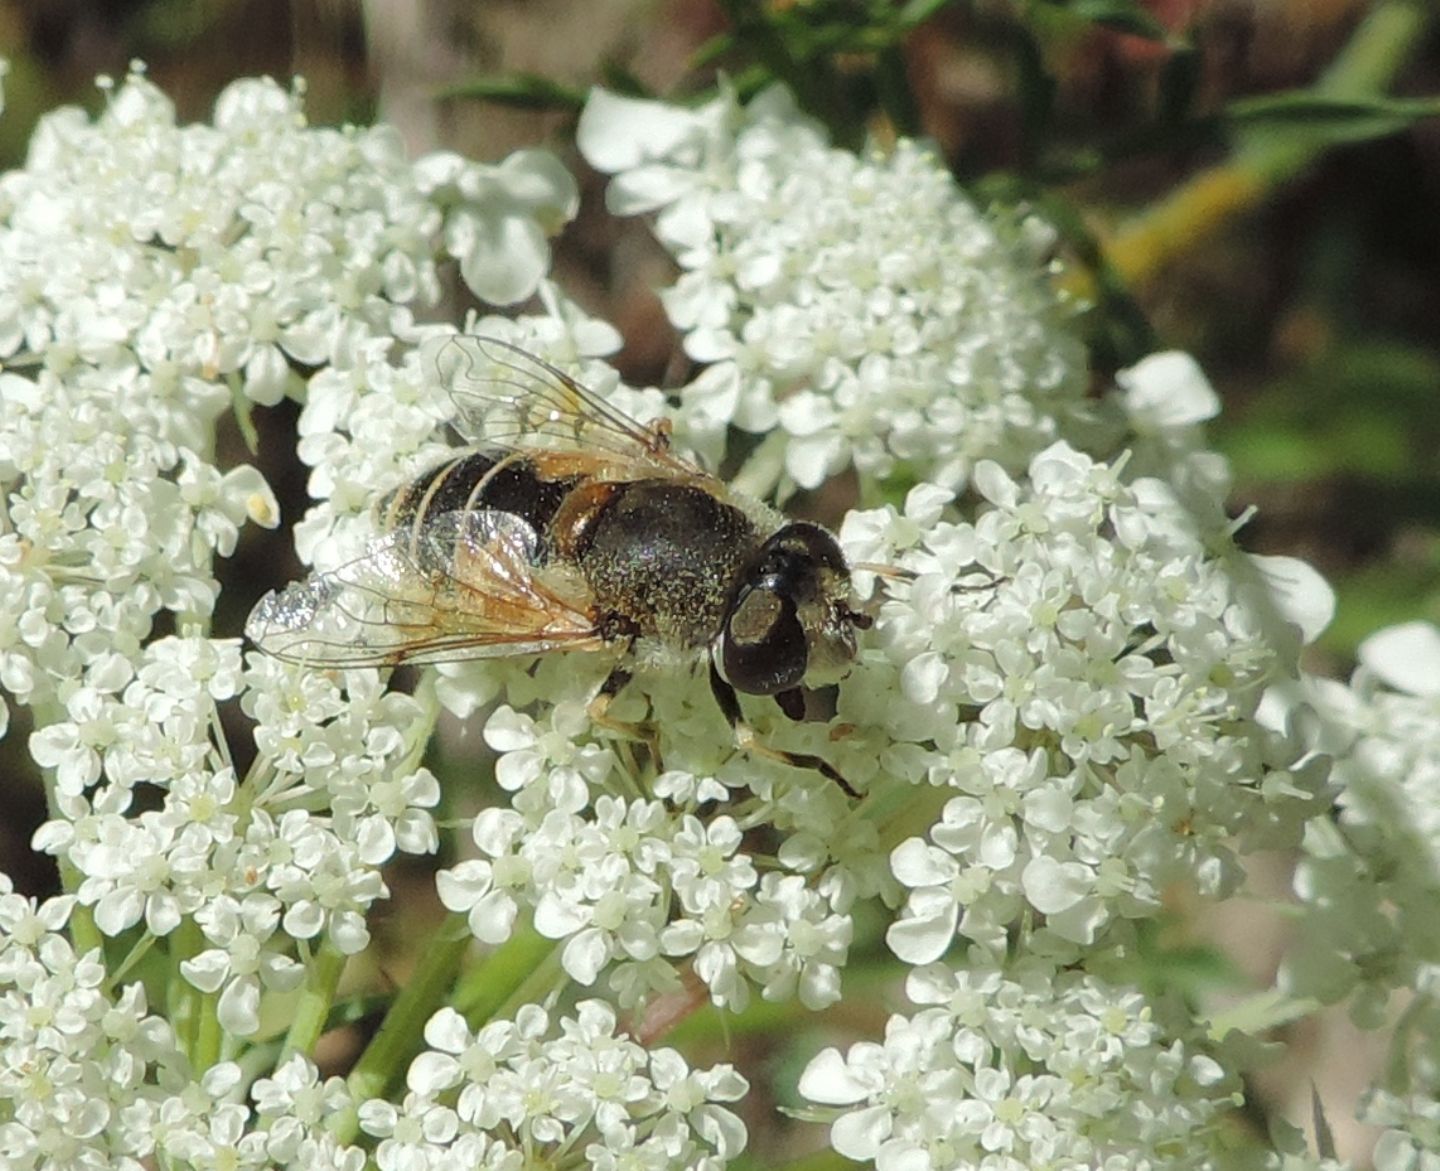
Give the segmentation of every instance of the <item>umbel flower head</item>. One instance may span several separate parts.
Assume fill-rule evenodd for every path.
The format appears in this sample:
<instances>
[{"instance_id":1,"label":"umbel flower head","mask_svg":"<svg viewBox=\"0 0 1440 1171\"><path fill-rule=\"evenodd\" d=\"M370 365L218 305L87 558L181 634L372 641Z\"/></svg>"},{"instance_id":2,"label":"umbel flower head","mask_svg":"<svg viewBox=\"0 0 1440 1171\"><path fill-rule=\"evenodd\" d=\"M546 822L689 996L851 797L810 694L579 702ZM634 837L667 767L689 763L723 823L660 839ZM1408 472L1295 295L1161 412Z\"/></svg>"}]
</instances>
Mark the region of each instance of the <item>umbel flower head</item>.
<instances>
[{"instance_id":1,"label":"umbel flower head","mask_svg":"<svg viewBox=\"0 0 1440 1171\"><path fill-rule=\"evenodd\" d=\"M254 469L213 467L214 424L227 405L269 404L304 391L297 369L347 367L368 338L390 343L410 329L410 306L434 303L440 292L437 260L449 254L485 278L476 291L501 301L531 294L549 262L544 235L575 211L575 184L551 156L526 151L493 168L435 156L412 165L388 128L326 130L305 125L300 90L287 91L267 79L237 82L220 95L212 125L177 125L172 104L136 69L93 120L79 109L61 109L40 121L24 167L0 179L0 482L0 680L19 702L46 702L60 681L90 670L114 681L119 660L133 658L158 610L205 622L214 606L213 554L229 555L244 520L278 523L275 499Z\"/></svg>"},{"instance_id":2,"label":"umbel flower head","mask_svg":"<svg viewBox=\"0 0 1440 1171\"><path fill-rule=\"evenodd\" d=\"M138 74L116 90L99 119L62 111L42 125L26 168L0 180L0 685L37 717L30 752L44 766L52 812L35 845L62 860L71 893L41 905L0 891L0 1109L0 1160L19 1167L176 1165L499 1168L578 1160L598 1168L724 1168L747 1137L728 1105L747 1091L740 1075L636 1042L655 1004L710 1002L737 1011L756 997L821 1009L841 999L858 925L884 914L890 950L914 971L883 1039L821 1051L801 1088L834 1116L835 1148L900 1169L1164 1160L1190 1142L1202 1162L1229 1087L1187 1028L1089 965L1101 948L1118 955L1175 882L1219 898L1237 887L1246 849L1293 845L1326 801L1324 760L1261 720L1265 690L1293 673L1297 640L1273 638L1272 572L1235 553L1223 526L1180 503L1221 478L1152 479L1170 451L1190 462L1212 404L1197 370L1171 359L1130 371L1125 410L1152 442L1144 474L1084 445L1083 362L1028 225L985 220L918 147L860 159L832 149L775 94L742 112L727 98L695 114L597 97L582 136L629 210L653 209L685 272L666 302L706 371L682 395L676 434L706 444L737 423L800 485L855 467L867 477L919 473L905 504L851 515L840 534L848 558L898 566L829 721L788 723L767 704L746 702L763 739L832 762L863 794L855 801L822 776L739 751L700 674L640 670L610 714L656 724L664 771L587 716L610 664L599 656L446 667L397 692L377 672L284 665L207 634L218 591L213 569L246 521L275 522L275 502L258 471L215 466L214 427L223 410L303 398L298 448L314 503L295 531L301 559L322 569L351 558L375 537L374 498L437 463L454 406L425 362L413 310L434 300L446 257L483 297L540 300L526 317L477 316L465 328L525 346L641 421L669 409L663 394L626 388L603 359L620 339L544 281L547 236L573 211L574 187L549 157L528 151L489 168L444 155L408 163L388 131L307 128L298 94L261 81L231 87L209 126L178 127L167 101ZM304 981L285 1045L310 1047L335 1003L321 976L367 947L389 860L437 848L439 783L420 762L441 704L477 718L501 795L470 822L468 850L438 877L439 898L487 948L529 928L555 946L536 1000L483 1023L431 1005L402 1024L425 1045L386 1098L353 1093L299 1053L264 1070L273 1020ZM65 935L76 926L163 968L176 1002L202 1006L167 1025ZM254 763L242 767L216 711L233 702L254 722ZM951 506L959 485L973 489L973 517ZM1281 611L1310 621L1325 599Z\"/></svg>"},{"instance_id":3,"label":"umbel flower head","mask_svg":"<svg viewBox=\"0 0 1440 1171\"><path fill-rule=\"evenodd\" d=\"M1087 378L1083 346L1067 325L1074 308L1051 285L1043 258L1052 234L1035 219L988 217L972 204L929 150L905 140L886 153L860 155L830 147L816 125L798 113L787 91L776 87L741 108L731 93L693 110L594 91L577 130L580 149L592 166L615 175L607 195L610 210L625 215L656 211L655 232L683 271L661 298L692 359L711 364L684 395L687 420L698 434L731 423L749 431L784 433L784 467L796 484L810 488L852 464L865 476L884 478L903 463L917 475L951 487L961 484L981 457L1017 470L1078 418Z\"/></svg>"},{"instance_id":4,"label":"umbel flower head","mask_svg":"<svg viewBox=\"0 0 1440 1171\"><path fill-rule=\"evenodd\" d=\"M1416 1087L1440 1096L1440 1032L1440 929L1434 911L1440 883L1440 633L1430 622L1410 622L1379 631L1360 645L1360 666L1348 684L1310 677L1291 695L1287 718L1308 738L1315 752L1333 755L1338 811L1333 824L1312 826L1294 884L1306 912L1282 974L1283 986L1294 995L1348 1003L1353 1018L1372 1028L1386 1021L1396 994L1416 996L1407 1011L1416 1021L1415 1036L1427 1038L1409 1057Z\"/></svg>"},{"instance_id":5,"label":"umbel flower head","mask_svg":"<svg viewBox=\"0 0 1440 1171\"><path fill-rule=\"evenodd\" d=\"M1038 1166L1079 1170L1099 1166L1212 1167L1216 1119L1235 1099L1218 1062L1171 1039L1142 994L1077 971L1063 971L1039 957L1027 957L1007 969L977 948L957 970L935 965L913 971L905 988L919 1011L889 1018L882 1041L857 1043L844 1054L833 1048L820 1051L801 1076L798 1089L810 1102L840 1108L831 1127L832 1146L850 1159L873 1160L879 1171L943 1167L1009 1171Z\"/></svg>"}]
</instances>

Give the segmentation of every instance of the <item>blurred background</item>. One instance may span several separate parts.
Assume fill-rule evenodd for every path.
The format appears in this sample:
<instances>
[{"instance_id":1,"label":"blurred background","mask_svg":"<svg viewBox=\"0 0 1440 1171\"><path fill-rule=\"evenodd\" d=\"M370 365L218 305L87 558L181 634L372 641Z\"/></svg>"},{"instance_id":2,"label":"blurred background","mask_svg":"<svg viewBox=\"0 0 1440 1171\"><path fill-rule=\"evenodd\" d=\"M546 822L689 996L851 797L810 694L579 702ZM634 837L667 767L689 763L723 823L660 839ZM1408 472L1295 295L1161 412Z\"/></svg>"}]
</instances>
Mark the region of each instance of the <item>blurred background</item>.
<instances>
[{"instance_id":1,"label":"blurred background","mask_svg":"<svg viewBox=\"0 0 1440 1171\"><path fill-rule=\"evenodd\" d=\"M1250 551L1303 557L1336 586L1340 609L1309 664L1320 673L1347 675L1362 637L1393 621L1440 618L1440 123L1440 22L1429 0L768 0L0 0L0 52L10 59L0 131L0 165L20 166L35 118L62 103L99 108L96 74L119 76L138 58L187 120L206 120L217 92L240 75L304 76L314 123L391 121L416 153L444 146L489 161L521 146L549 145L582 181L582 214L555 244L556 279L589 310L615 323L627 340L620 367L629 382L675 385L677 345L651 289L667 280L669 262L640 222L605 217L602 182L573 151L573 119L589 85L678 99L705 95L723 70L743 93L783 77L844 145L914 133L931 138L978 202L1028 202L1060 226L1070 285L1095 306L1085 317L1099 392L1113 371L1155 349L1184 348L1198 357L1225 404L1211 434L1236 473L1232 513L1259 507L1239 539ZM1304 1119L1312 1077L1331 1102L1342 1154L1366 1144L1341 1128L1365 1071L1364 1044L1340 1021L1287 1038L1296 1060L1258 1082L1256 1099ZM1164 979L1202 979L1212 949L1243 957L1245 979L1265 982L1279 944L1277 920L1225 912L1192 933L1194 971ZM792 1084L804 1058L789 1030L808 1027L761 1007L724 1028L692 1018L696 1045L757 1047L779 1084ZM252 535L232 565L234 608L217 619L217 635L237 634L249 603L296 567L283 547ZM259 460L292 520L304 510L303 471L293 466L293 409L269 412ZM44 810L38 787L7 822L0 858L21 887L43 890L50 879L24 845ZM850 1005L845 1035L878 1034L886 1009L881 995ZM395 936L389 980L403 979L404 953L431 919L422 913ZM1284 898L1289 862L1256 868L1261 893ZM0 772L25 771L23 727L0 746Z\"/></svg>"}]
</instances>

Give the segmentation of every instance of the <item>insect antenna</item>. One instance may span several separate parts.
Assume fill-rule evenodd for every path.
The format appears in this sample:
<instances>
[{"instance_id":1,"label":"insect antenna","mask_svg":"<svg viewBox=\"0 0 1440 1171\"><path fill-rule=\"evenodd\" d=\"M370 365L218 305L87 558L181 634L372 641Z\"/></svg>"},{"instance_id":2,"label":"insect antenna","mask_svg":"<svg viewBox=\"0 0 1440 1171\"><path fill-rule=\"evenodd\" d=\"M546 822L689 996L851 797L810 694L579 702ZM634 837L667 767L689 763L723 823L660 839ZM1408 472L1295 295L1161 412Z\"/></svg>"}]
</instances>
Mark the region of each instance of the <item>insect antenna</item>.
<instances>
[{"instance_id":1,"label":"insect antenna","mask_svg":"<svg viewBox=\"0 0 1440 1171\"><path fill-rule=\"evenodd\" d=\"M856 562L851 567L851 571L869 572L888 581L915 582L921 576L918 572L884 563L870 562ZM955 583L951 588L953 592L978 592L995 589L1007 580L1004 576L994 574L983 566L972 562L971 570L985 575L988 580L980 583Z\"/></svg>"}]
</instances>

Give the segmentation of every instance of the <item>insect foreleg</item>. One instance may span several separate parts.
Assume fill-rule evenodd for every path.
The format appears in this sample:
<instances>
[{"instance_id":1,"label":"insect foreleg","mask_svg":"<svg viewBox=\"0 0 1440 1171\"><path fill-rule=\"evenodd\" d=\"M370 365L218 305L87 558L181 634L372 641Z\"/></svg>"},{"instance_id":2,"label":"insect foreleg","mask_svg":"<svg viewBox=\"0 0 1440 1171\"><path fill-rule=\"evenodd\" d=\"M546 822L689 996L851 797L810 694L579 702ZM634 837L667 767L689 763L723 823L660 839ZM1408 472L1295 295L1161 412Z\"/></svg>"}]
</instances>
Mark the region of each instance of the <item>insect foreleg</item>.
<instances>
[{"instance_id":1,"label":"insect foreleg","mask_svg":"<svg viewBox=\"0 0 1440 1171\"><path fill-rule=\"evenodd\" d=\"M810 754L795 753L768 745L762 742L753 728L745 721L735 689L722 677L712 660L709 667L710 686L716 700L732 729L737 746L744 752L799 768L817 771L840 786L850 797L858 799L860 795L842 775L821 757Z\"/></svg>"}]
</instances>

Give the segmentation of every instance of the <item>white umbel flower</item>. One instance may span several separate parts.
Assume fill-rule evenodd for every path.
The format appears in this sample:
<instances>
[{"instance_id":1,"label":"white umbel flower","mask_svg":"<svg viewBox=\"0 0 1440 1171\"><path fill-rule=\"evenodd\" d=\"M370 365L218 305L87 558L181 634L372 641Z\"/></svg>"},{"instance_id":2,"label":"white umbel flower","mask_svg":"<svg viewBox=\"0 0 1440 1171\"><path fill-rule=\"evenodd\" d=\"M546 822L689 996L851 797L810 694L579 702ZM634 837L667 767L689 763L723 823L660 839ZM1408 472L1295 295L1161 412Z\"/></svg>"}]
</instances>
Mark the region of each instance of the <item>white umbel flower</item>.
<instances>
[{"instance_id":1,"label":"white umbel flower","mask_svg":"<svg viewBox=\"0 0 1440 1171\"><path fill-rule=\"evenodd\" d=\"M814 1103L834 1108L830 1139L836 1151L854 1160L873 1160L882 1171L1012 1171L1035 1166L1074 1169L1115 1166L1211 1167L1222 1136L1215 1119L1235 1101L1215 1061L1168 1039L1142 996L1079 972L1061 972L1035 959L1007 972L976 951L969 969L952 972L938 966L913 972L907 990L921 1011L889 1018L882 1043L860 1042L843 1054L833 1047L816 1054L800 1078L800 1093Z\"/></svg>"},{"instance_id":2,"label":"white umbel flower","mask_svg":"<svg viewBox=\"0 0 1440 1171\"><path fill-rule=\"evenodd\" d=\"M939 161L926 148L904 140L890 153L855 154L830 147L818 127L798 114L787 92L774 88L741 109L729 93L693 112L595 90L582 116L577 141L591 165L614 174L608 203L621 214L658 210L656 233L685 271L662 299L692 358L712 365L686 393L683 414L699 433L729 424L761 433L778 427L786 436L785 469L796 484L811 488L851 464L866 476L885 477L902 463L922 477L953 486L963 481L981 457L1015 468L1063 432L1058 421L1076 411L1087 384L1083 348L1067 323L1072 310L1051 286L1044 256L1050 234L1036 222L988 218L960 192Z\"/></svg>"},{"instance_id":3,"label":"white umbel flower","mask_svg":"<svg viewBox=\"0 0 1440 1171\"><path fill-rule=\"evenodd\" d=\"M1294 659L1274 635L1276 604L1267 582L1239 553L1216 558L1208 536L1164 484L1149 479L1126 485L1113 466L1097 462L1060 443L1033 458L1026 481L1013 479L992 461L979 466L975 483L988 502L974 523L919 522L934 509L933 488L913 492L904 509L852 515L842 532L851 558L900 564L918 575L881 604L875 635L884 652L866 656L841 692L840 715L863 730L877 753L888 740L913 744L911 752L890 756L912 782L955 789L927 837L904 841L890 856L894 876L911 892L905 911L887 936L895 952L912 964L938 959L957 935L999 949L1023 909L1040 915L1050 946L1088 947L1114 919L1153 915L1168 884L1187 879L1216 897L1233 891L1242 874L1239 853L1264 845L1296 844L1308 817L1323 807L1326 764L1258 719L1265 688L1294 676Z\"/></svg>"}]
</instances>

